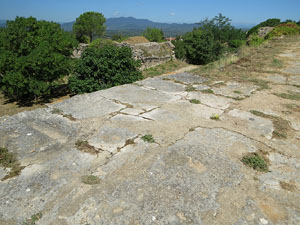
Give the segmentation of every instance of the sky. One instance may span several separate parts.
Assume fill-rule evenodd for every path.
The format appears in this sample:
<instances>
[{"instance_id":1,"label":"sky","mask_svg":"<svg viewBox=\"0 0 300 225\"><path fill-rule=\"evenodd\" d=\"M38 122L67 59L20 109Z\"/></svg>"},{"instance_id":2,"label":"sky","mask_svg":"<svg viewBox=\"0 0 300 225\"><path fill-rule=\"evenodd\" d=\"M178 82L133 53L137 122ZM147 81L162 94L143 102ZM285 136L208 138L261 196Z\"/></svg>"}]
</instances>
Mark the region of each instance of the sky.
<instances>
[{"instance_id":1,"label":"sky","mask_svg":"<svg viewBox=\"0 0 300 225\"><path fill-rule=\"evenodd\" d=\"M279 18L283 20L290 19L300 21L300 0L205 0L207 1L199 0L0 0L0 19L14 20L16 16L28 17L32 16L40 19L58 22L69 22L73 21L81 14L88 11L92 11L101 12L106 18L117 17L127 17L131 16L136 18L153 20L154 22L181 23L191 23L198 22L206 18L212 18L220 13L232 20L232 23L251 24L256 24L270 18Z\"/></svg>"}]
</instances>

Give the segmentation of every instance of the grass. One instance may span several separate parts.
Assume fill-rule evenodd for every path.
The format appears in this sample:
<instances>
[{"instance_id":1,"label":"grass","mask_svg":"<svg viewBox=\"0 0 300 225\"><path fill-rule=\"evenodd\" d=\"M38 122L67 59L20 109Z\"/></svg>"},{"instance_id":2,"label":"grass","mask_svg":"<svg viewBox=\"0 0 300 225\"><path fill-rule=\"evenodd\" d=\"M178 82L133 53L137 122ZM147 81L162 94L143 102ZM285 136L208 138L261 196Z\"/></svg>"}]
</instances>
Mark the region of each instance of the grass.
<instances>
[{"instance_id":1,"label":"grass","mask_svg":"<svg viewBox=\"0 0 300 225\"><path fill-rule=\"evenodd\" d=\"M155 141L152 135L151 134L147 134L145 135L141 138L144 142L152 143L155 143Z\"/></svg>"},{"instance_id":2,"label":"grass","mask_svg":"<svg viewBox=\"0 0 300 225\"><path fill-rule=\"evenodd\" d=\"M242 92L240 91L234 91L235 94L242 94Z\"/></svg>"},{"instance_id":3,"label":"grass","mask_svg":"<svg viewBox=\"0 0 300 225\"><path fill-rule=\"evenodd\" d=\"M275 95L282 98L292 100L300 101L300 93L298 92L287 91L289 92L287 93L272 93Z\"/></svg>"},{"instance_id":4,"label":"grass","mask_svg":"<svg viewBox=\"0 0 300 225\"><path fill-rule=\"evenodd\" d=\"M296 191L297 189L296 185L292 183L288 183L286 182L280 181L280 185L282 189L292 192Z\"/></svg>"},{"instance_id":5,"label":"grass","mask_svg":"<svg viewBox=\"0 0 300 225\"><path fill-rule=\"evenodd\" d=\"M64 114L62 110L55 108L53 108L51 112L53 114L61 115L66 118L72 121L76 121L76 118L73 117L72 114Z\"/></svg>"},{"instance_id":6,"label":"grass","mask_svg":"<svg viewBox=\"0 0 300 225\"><path fill-rule=\"evenodd\" d=\"M282 68L283 66L283 64L281 60L274 58L271 64L271 66L279 68Z\"/></svg>"},{"instance_id":7,"label":"grass","mask_svg":"<svg viewBox=\"0 0 300 225\"><path fill-rule=\"evenodd\" d=\"M201 104L201 102L199 100L195 99L191 99L189 102L193 104Z\"/></svg>"},{"instance_id":8,"label":"grass","mask_svg":"<svg viewBox=\"0 0 300 225\"><path fill-rule=\"evenodd\" d=\"M218 120L216 121L220 120L220 115L216 114L213 114L210 118L210 119L214 120Z\"/></svg>"},{"instance_id":9,"label":"grass","mask_svg":"<svg viewBox=\"0 0 300 225\"><path fill-rule=\"evenodd\" d=\"M285 104L284 106L288 109L294 112L300 112L300 105L292 104Z\"/></svg>"},{"instance_id":10,"label":"grass","mask_svg":"<svg viewBox=\"0 0 300 225\"><path fill-rule=\"evenodd\" d=\"M28 219L25 220L27 221L24 221L23 225L35 225L37 221L41 219L43 215L42 212L38 212L40 213L37 213L33 215Z\"/></svg>"},{"instance_id":11,"label":"grass","mask_svg":"<svg viewBox=\"0 0 300 225\"><path fill-rule=\"evenodd\" d=\"M81 177L81 179L82 183L86 184L91 185L99 184L101 180L97 176L91 175L85 175Z\"/></svg>"},{"instance_id":12,"label":"grass","mask_svg":"<svg viewBox=\"0 0 300 225\"><path fill-rule=\"evenodd\" d=\"M195 91L195 88L192 86L194 85L188 84L185 89L185 91L189 92L194 91Z\"/></svg>"},{"instance_id":13,"label":"grass","mask_svg":"<svg viewBox=\"0 0 300 225\"><path fill-rule=\"evenodd\" d=\"M203 93L211 94L214 94L214 91L211 89L207 89L200 91Z\"/></svg>"},{"instance_id":14,"label":"grass","mask_svg":"<svg viewBox=\"0 0 300 225\"><path fill-rule=\"evenodd\" d=\"M22 166L21 166L14 153L9 152L7 148L0 147L0 166L4 167L5 169L8 168L10 169L8 174L3 178L2 177L2 181L17 176L21 174L22 169L26 168Z\"/></svg>"},{"instance_id":15,"label":"grass","mask_svg":"<svg viewBox=\"0 0 300 225\"><path fill-rule=\"evenodd\" d=\"M94 146L92 146L87 142L89 141L84 140L86 141L81 140L77 140L75 144L76 148L81 151L87 153L94 154L94 155L99 153L100 152L98 148L97 150Z\"/></svg>"},{"instance_id":16,"label":"grass","mask_svg":"<svg viewBox=\"0 0 300 225\"><path fill-rule=\"evenodd\" d=\"M247 80L260 88L257 89L260 90L268 89L270 88L268 84L269 84L269 82L264 80L255 78L252 78Z\"/></svg>"},{"instance_id":17,"label":"grass","mask_svg":"<svg viewBox=\"0 0 300 225\"><path fill-rule=\"evenodd\" d=\"M167 62L152 68L147 69L142 72L143 77L145 78L152 77L168 73L173 72L181 68L188 66L189 64L186 63L182 61L178 60L174 60Z\"/></svg>"},{"instance_id":18,"label":"grass","mask_svg":"<svg viewBox=\"0 0 300 225\"><path fill-rule=\"evenodd\" d=\"M264 158L264 157L257 153L250 153L242 158L242 160L241 160L244 164L245 165L258 171L267 172L268 170L268 166Z\"/></svg>"},{"instance_id":19,"label":"grass","mask_svg":"<svg viewBox=\"0 0 300 225\"><path fill-rule=\"evenodd\" d=\"M254 115L265 118L270 119L273 123L274 129L273 133L273 137L275 137L285 139L287 138L288 132L291 129L288 121L276 116L270 115L268 115L262 112L255 110L250 110L250 112Z\"/></svg>"}]
</instances>

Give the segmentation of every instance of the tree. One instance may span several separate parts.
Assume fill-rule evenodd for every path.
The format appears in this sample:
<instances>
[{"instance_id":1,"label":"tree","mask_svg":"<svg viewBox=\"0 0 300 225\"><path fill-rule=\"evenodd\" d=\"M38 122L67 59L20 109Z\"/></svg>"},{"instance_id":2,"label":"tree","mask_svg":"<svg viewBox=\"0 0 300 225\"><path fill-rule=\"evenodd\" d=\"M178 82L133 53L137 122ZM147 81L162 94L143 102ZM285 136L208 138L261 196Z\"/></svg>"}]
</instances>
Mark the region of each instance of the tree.
<instances>
[{"instance_id":1,"label":"tree","mask_svg":"<svg viewBox=\"0 0 300 225\"><path fill-rule=\"evenodd\" d=\"M106 27L104 24L106 20L102 13L95 12L88 12L81 14L76 20L76 21L73 26L73 31L76 35L77 39L80 41L84 40L84 36L86 36L89 38L89 42L92 42L95 37L100 37L104 34Z\"/></svg>"},{"instance_id":2,"label":"tree","mask_svg":"<svg viewBox=\"0 0 300 225\"><path fill-rule=\"evenodd\" d=\"M74 94L78 94L95 91L123 84L131 83L141 78L141 73L138 69L140 63L134 60L131 49L125 46L119 47L112 45L105 45L100 48L87 48L84 52L82 56L77 63L75 70L75 74L69 78L69 87L70 91Z\"/></svg>"},{"instance_id":3,"label":"tree","mask_svg":"<svg viewBox=\"0 0 300 225\"><path fill-rule=\"evenodd\" d=\"M18 17L13 21L7 21L7 27L0 34L0 82L1 88L5 96L13 100L29 99L30 100L50 94L56 81L69 73L70 67L70 63L72 51L76 44L75 39L69 34L61 29L60 25L56 23L44 21L38 21L32 17L26 18Z\"/></svg>"},{"instance_id":4,"label":"tree","mask_svg":"<svg viewBox=\"0 0 300 225\"><path fill-rule=\"evenodd\" d=\"M155 28L151 28L149 26L143 34L143 36L147 38L149 41L154 42L162 42L164 39L164 35L162 30Z\"/></svg>"}]
</instances>

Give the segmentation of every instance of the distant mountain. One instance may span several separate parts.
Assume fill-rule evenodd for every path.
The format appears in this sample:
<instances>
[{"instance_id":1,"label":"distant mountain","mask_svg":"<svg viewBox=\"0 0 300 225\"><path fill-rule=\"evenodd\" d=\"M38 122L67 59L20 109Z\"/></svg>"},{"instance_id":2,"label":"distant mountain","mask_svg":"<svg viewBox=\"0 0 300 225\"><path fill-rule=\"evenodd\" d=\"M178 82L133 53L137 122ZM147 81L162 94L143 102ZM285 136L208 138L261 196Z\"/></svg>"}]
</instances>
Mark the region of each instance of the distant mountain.
<instances>
[{"instance_id":1,"label":"distant mountain","mask_svg":"<svg viewBox=\"0 0 300 225\"><path fill-rule=\"evenodd\" d=\"M168 36L173 36L180 35L193 30L194 27L197 27L197 24L188 24L184 23L184 24L173 23L171 24L167 23L163 23L153 22L149 20L145 19L138 19L131 17L120 17L118 18L109 18L106 20L106 24L107 28L106 31L107 36L109 36L118 33L118 34L129 35L138 35L142 34L144 30L146 30L147 27L151 27L155 28L162 29L165 35ZM74 22L69 22L71 23L65 23L61 24L62 28L67 31L71 31L73 26Z\"/></svg>"}]
</instances>

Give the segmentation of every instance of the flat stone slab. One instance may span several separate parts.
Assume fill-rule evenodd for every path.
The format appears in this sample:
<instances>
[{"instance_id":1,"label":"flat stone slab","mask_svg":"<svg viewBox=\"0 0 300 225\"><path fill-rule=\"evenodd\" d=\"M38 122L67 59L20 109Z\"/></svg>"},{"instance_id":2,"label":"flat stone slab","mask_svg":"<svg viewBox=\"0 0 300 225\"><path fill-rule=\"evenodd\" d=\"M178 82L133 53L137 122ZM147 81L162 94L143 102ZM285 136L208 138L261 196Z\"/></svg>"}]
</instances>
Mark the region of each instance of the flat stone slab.
<instances>
[{"instance_id":1,"label":"flat stone slab","mask_svg":"<svg viewBox=\"0 0 300 225\"><path fill-rule=\"evenodd\" d=\"M254 85L248 84L243 84L236 82L227 82L225 85L217 88L216 87L212 88L215 94L220 95L227 97L236 98L242 98L249 97L252 93L256 91L258 87Z\"/></svg>"},{"instance_id":2,"label":"flat stone slab","mask_svg":"<svg viewBox=\"0 0 300 225\"><path fill-rule=\"evenodd\" d=\"M99 94L103 97L107 98L108 99L113 99L123 103L132 105L134 108L138 108L146 110L149 110L158 106L164 103L176 102L176 101L180 99L180 96L177 96L171 93L168 93L160 91L152 90L142 87L135 85L124 85L116 87L101 91Z\"/></svg>"},{"instance_id":3,"label":"flat stone slab","mask_svg":"<svg viewBox=\"0 0 300 225\"><path fill-rule=\"evenodd\" d=\"M161 77L164 78L176 81L181 83L188 84L200 84L206 81L207 79L198 75L194 75L189 73L177 73L179 74L175 74L163 76Z\"/></svg>"},{"instance_id":4,"label":"flat stone slab","mask_svg":"<svg viewBox=\"0 0 300 225\"><path fill-rule=\"evenodd\" d=\"M100 91L89 94L78 95L60 103L55 104L48 106L54 109L61 110L64 114L68 115L68 114L75 118L80 119L92 118L97 117L103 117L112 113L120 110L127 107L125 105L119 104L109 99L104 98L99 94L103 91Z\"/></svg>"},{"instance_id":5,"label":"flat stone slab","mask_svg":"<svg viewBox=\"0 0 300 225\"><path fill-rule=\"evenodd\" d=\"M187 99L192 100L190 99L195 99L199 100L202 104L218 109L220 109L224 110L228 108L233 100L228 98L223 97L214 95L212 94L206 94L199 92L189 92L187 98Z\"/></svg>"},{"instance_id":6,"label":"flat stone slab","mask_svg":"<svg viewBox=\"0 0 300 225\"><path fill-rule=\"evenodd\" d=\"M235 109L228 112L228 115L238 118L247 122L248 126L248 128L253 130L269 139L271 139L274 131L273 124L270 120L260 117L256 116L249 112L242 111L237 109Z\"/></svg>"},{"instance_id":7,"label":"flat stone slab","mask_svg":"<svg viewBox=\"0 0 300 225\"><path fill-rule=\"evenodd\" d=\"M181 92L185 91L185 85L179 84L180 83L175 83L171 81L164 80L161 78L150 78L137 82L140 85L147 87L154 88L157 90L168 92Z\"/></svg>"},{"instance_id":8,"label":"flat stone slab","mask_svg":"<svg viewBox=\"0 0 300 225\"><path fill-rule=\"evenodd\" d=\"M88 140L89 144L90 144L95 147L110 152L114 154L118 152L120 149L126 145L126 141L134 138L138 136L138 135L125 128L121 128L108 126L104 126L102 127L101 127L97 134Z\"/></svg>"}]
</instances>

